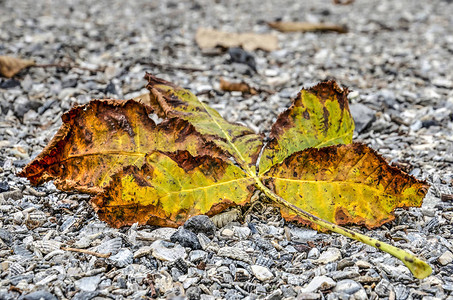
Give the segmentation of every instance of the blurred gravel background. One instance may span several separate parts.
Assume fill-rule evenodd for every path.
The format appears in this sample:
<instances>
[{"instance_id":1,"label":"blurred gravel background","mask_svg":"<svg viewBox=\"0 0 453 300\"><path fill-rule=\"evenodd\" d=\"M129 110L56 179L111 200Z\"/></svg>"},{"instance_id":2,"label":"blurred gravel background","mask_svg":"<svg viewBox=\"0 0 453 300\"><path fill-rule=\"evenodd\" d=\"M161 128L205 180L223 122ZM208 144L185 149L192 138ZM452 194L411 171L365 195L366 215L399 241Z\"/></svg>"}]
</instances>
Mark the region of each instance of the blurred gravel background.
<instances>
[{"instance_id":1,"label":"blurred gravel background","mask_svg":"<svg viewBox=\"0 0 453 300\"><path fill-rule=\"evenodd\" d=\"M148 298L235 299L453 299L453 196L453 91L453 1L356 1L349 5L336 5L331 1L49 1L0 1L0 54L35 60L39 64L73 65L79 68L48 67L26 69L11 79L0 78L0 299L144 299ZM433 276L417 281L401 263L390 256L335 234L321 234L285 223L271 206L257 204L248 212L233 210L214 222L199 217L171 238L176 229L149 227L110 229L97 220L84 195L59 192L51 183L35 188L14 174L41 151L61 124L61 114L77 104L84 104L94 98L132 98L145 92L145 70L192 90L229 120L244 123L258 132L267 133L278 114L288 107L300 89L326 79L334 79L351 90L350 101L357 128L356 138L377 150L393 163L432 185L421 209L399 210L395 221L371 232L361 228L356 229L421 256L434 268ZM280 49L272 52L252 51L257 71L246 64L236 61L226 49L202 51L195 42L195 33L200 26L234 32L272 33L278 37ZM349 33L281 33L269 28L267 22L277 20L333 23L347 26ZM235 81L244 81L262 91L256 95L246 95L239 92L225 93L219 89L220 78ZM108 259L60 250L61 245L115 254Z\"/></svg>"}]
</instances>

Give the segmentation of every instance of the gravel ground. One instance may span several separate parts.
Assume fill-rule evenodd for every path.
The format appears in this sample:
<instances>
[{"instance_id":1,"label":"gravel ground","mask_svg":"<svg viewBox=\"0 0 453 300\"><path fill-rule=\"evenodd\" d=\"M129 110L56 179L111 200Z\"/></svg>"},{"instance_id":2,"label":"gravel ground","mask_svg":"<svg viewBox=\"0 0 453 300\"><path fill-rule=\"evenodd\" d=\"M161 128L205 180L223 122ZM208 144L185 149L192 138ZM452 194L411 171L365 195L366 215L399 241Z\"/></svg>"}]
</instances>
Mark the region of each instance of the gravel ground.
<instances>
[{"instance_id":1,"label":"gravel ground","mask_svg":"<svg viewBox=\"0 0 453 300\"><path fill-rule=\"evenodd\" d=\"M453 299L453 209L452 194L453 158L453 1L384 1L358 0L347 6L335 5L330 1L207 1L18 1L0 0L0 54L34 59L40 64L64 63L79 66L75 68L49 67L24 70L12 79L0 79L0 258L0 299L141 299L150 297L206 299ZM59 192L52 183L33 188L25 180L14 175L42 150L61 124L60 115L74 105L86 103L93 98L130 98L143 93L145 70L190 89L232 121L243 122L255 130L266 133L278 114L286 108L302 86L309 86L321 80L333 78L351 90L350 99L357 126L356 140L363 141L418 178L427 180L432 186L421 209L398 210L396 220L376 230L355 229L416 254L428 261L434 270L432 276L417 281L399 261L372 248L335 234L324 234L285 223L277 211L267 204L257 204L247 211L233 210L212 221L202 217L193 219L171 239L176 229L145 226L113 229L98 221L84 195ZM228 51L200 51L195 42L195 33L198 27L210 27L233 32L251 31L278 35L280 49L272 52L254 51L257 73L245 64L231 62ZM280 33L269 29L265 23L276 19L335 23L348 26L350 33ZM220 77L249 83L264 91L254 96L219 91ZM61 245L115 255L105 258L60 249Z\"/></svg>"}]
</instances>

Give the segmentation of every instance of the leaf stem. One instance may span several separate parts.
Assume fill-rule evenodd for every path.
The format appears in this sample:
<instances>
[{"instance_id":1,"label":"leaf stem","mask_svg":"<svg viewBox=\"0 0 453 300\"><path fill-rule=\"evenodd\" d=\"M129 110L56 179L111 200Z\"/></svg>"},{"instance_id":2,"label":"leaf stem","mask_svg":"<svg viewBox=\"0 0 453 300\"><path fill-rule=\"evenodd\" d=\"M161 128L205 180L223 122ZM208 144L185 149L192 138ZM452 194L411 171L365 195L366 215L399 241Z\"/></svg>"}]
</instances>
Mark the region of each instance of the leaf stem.
<instances>
[{"instance_id":1,"label":"leaf stem","mask_svg":"<svg viewBox=\"0 0 453 300\"><path fill-rule=\"evenodd\" d=\"M261 180L255 175L254 177L256 185L264 194L275 202L295 212L299 215L308 220L324 228L361 242L385 252L388 253L402 261L416 278L422 279L428 276L432 273L432 268L425 262L416 257L416 256L398 248L354 231L329 222L319 218L309 213L290 203L276 194L263 184Z\"/></svg>"}]
</instances>

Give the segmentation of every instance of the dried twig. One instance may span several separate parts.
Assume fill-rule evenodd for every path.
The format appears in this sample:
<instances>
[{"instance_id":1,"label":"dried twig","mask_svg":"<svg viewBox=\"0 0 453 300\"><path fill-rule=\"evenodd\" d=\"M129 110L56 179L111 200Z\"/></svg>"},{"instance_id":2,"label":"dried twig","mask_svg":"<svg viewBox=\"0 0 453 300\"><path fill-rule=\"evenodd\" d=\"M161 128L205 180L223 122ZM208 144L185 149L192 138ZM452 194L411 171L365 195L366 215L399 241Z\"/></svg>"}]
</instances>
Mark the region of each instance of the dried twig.
<instances>
[{"instance_id":1,"label":"dried twig","mask_svg":"<svg viewBox=\"0 0 453 300\"><path fill-rule=\"evenodd\" d=\"M165 70L180 70L194 72L198 72L207 71L205 70L207 69L193 66L176 65L160 63L145 61L139 61L138 63L145 65L147 65Z\"/></svg>"},{"instance_id":2,"label":"dried twig","mask_svg":"<svg viewBox=\"0 0 453 300\"><path fill-rule=\"evenodd\" d=\"M348 5L354 3L354 0L346 0L344 1L340 0L333 0L333 3L339 5Z\"/></svg>"},{"instance_id":3,"label":"dried twig","mask_svg":"<svg viewBox=\"0 0 453 300\"><path fill-rule=\"evenodd\" d=\"M340 33L346 33L347 29L343 26L338 25L334 24L322 23L295 22L269 22L268 25L272 28L278 30L282 32L302 32L325 31L332 31Z\"/></svg>"},{"instance_id":4,"label":"dried twig","mask_svg":"<svg viewBox=\"0 0 453 300\"><path fill-rule=\"evenodd\" d=\"M83 67L71 64L58 63L55 63L51 64L37 64L30 67L50 68L53 67L65 69L77 69L84 70L92 72L103 72L105 68L90 69L90 68Z\"/></svg>"}]
</instances>

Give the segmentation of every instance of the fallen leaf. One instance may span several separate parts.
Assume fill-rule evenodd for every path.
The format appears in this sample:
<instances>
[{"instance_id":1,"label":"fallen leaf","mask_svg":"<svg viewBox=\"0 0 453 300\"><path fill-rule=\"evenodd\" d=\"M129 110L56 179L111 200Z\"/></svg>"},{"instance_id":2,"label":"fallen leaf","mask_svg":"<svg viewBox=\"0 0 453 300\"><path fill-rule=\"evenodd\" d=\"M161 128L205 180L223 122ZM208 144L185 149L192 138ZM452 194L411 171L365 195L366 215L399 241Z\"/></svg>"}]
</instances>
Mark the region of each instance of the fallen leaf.
<instances>
[{"instance_id":1,"label":"fallen leaf","mask_svg":"<svg viewBox=\"0 0 453 300\"><path fill-rule=\"evenodd\" d=\"M188 151L179 151L175 153L153 152L147 156L145 164L140 168L133 166L127 167L115 175L108 188L101 194L91 200L101 220L108 222L111 226L118 227L135 223L176 227L181 225L191 216L203 214L214 215L231 206L246 204L255 189L253 178L248 177L241 169L230 162L208 156L192 157Z\"/></svg>"},{"instance_id":2,"label":"fallen leaf","mask_svg":"<svg viewBox=\"0 0 453 300\"><path fill-rule=\"evenodd\" d=\"M262 178L265 184L271 187L274 192L296 206L325 220L340 225L352 224L363 225L370 229L377 227L394 219L393 211L398 207L420 207L429 186L424 182L419 181L396 168L389 166L385 160L372 149L364 145L355 143L355 144L331 146L318 149L312 148L295 153L288 157L280 164L273 166ZM305 224L313 225L286 208L281 208L281 214L287 220L293 220Z\"/></svg>"},{"instance_id":3,"label":"fallen leaf","mask_svg":"<svg viewBox=\"0 0 453 300\"><path fill-rule=\"evenodd\" d=\"M272 28L278 30L282 32L300 32L327 31L331 31L341 33L347 33L346 27L338 25L325 23L319 23L297 22L269 22L268 25Z\"/></svg>"},{"instance_id":4,"label":"fallen leaf","mask_svg":"<svg viewBox=\"0 0 453 300\"><path fill-rule=\"evenodd\" d=\"M134 101L93 101L88 105L75 108L63 116L63 126L45 150L20 173L35 185L54 178L58 187L100 192L91 202L101 219L116 227L137 223L178 227L189 217L199 214L214 215L233 205L243 205L250 202L251 196L256 189L260 190L280 207L284 218L308 224L314 228L333 231L389 253L400 259L417 278L424 278L433 272L428 265L410 253L338 225L353 223L373 228L393 219L393 210L397 207L420 206L429 186L422 182L391 166L373 150L362 144L338 145L350 142L354 128L347 101L347 90L343 90L334 82L326 82L302 91L291 107L278 118L272 129L271 140L264 150L259 162L258 155L263 146L263 138L245 126L228 122L216 111L208 106L187 90L147 73L150 106ZM165 121L157 125L148 117L152 110Z\"/></svg>"},{"instance_id":5,"label":"fallen leaf","mask_svg":"<svg viewBox=\"0 0 453 300\"><path fill-rule=\"evenodd\" d=\"M270 132L270 141L264 149L259 165L259 170L260 174L264 174L271 166L282 162L287 157L296 152L312 147L319 148L332 145L351 143L354 130L354 123L349 109L347 97L348 93L347 89L342 89L333 81L323 82L309 89L302 89L294 101L291 107L279 115Z\"/></svg>"},{"instance_id":6,"label":"fallen leaf","mask_svg":"<svg viewBox=\"0 0 453 300\"><path fill-rule=\"evenodd\" d=\"M1 75L7 78L11 78L12 77L22 70L28 67L35 65L35 62L31 60L26 60L8 56L0 56L0 75Z\"/></svg>"},{"instance_id":7,"label":"fallen leaf","mask_svg":"<svg viewBox=\"0 0 453 300\"><path fill-rule=\"evenodd\" d=\"M257 90L249 86L247 83L243 82L231 82L221 78L220 81L220 88L221 90L230 92L233 91L237 91L248 94L255 95L258 93Z\"/></svg>"},{"instance_id":8,"label":"fallen leaf","mask_svg":"<svg viewBox=\"0 0 453 300\"><path fill-rule=\"evenodd\" d=\"M247 165L254 168L257 159L263 143L263 136L257 134L252 130L245 126L228 122L216 111L201 101L193 94L189 91L176 86L171 83L156 77L148 73L146 76L149 82L147 87L151 93L151 106L161 118L171 118L175 117L183 119L187 121L208 140L211 141L223 150L233 156L238 164L242 166Z\"/></svg>"},{"instance_id":9,"label":"fallen leaf","mask_svg":"<svg viewBox=\"0 0 453 300\"><path fill-rule=\"evenodd\" d=\"M147 116L152 112L151 108L132 100L125 101L117 100L95 100L85 105L76 107L62 116L63 124L52 140L38 156L20 172L19 176L27 177L34 186L50 180L55 179L55 185L61 190L76 190L89 193L96 193L101 192L111 179L112 175L121 170L124 166L133 165L138 167L142 166L146 154L155 150L167 151L186 150L195 155L209 154L214 157L227 157L213 144L208 145L201 135L186 121L179 119L168 119L157 125Z\"/></svg>"},{"instance_id":10,"label":"fallen leaf","mask_svg":"<svg viewBox=\"0 0 453 300\"><path fill-rule=\"evenodd\" d=\"M271 34L242 33L234 33L224 32L212 29L202 28L198 28L195 38L198 45L201 49L210 49L219 46L226 48L242 46L246 51L252 51L257 49L261 49L267 51L273 51L278 49L278 41L277 37Z\"/></svg>"}]
</instances>

